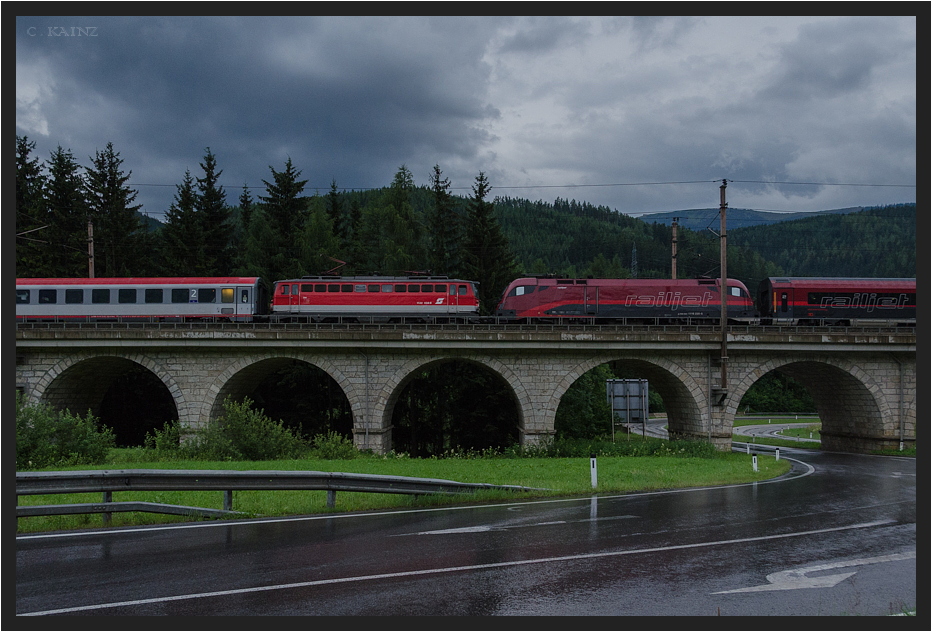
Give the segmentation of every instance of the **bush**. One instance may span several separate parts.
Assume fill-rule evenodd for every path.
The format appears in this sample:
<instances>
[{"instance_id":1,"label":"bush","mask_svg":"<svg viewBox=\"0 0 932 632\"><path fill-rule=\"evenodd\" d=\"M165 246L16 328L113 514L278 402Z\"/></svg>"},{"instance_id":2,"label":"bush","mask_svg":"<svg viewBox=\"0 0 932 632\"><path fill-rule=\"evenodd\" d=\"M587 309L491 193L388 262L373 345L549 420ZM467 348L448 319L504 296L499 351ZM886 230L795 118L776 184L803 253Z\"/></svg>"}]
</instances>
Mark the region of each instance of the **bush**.
<instances>
[{"instance_id":1,"label":"bush","mask_svg":"<svg viewBox=\"0 0 932 632\"><path fill-rule=\"evenodd\" d=\"M325 434L319 434L315 436L312 442L313 447L311 454L312 457L326 460L342 460L353 459L360 454L351 440L342 436L338 433L334 431L329 431Z\"/></svg>"},{"instance_id":2,"label":"bush","mask_svg":"<svg viewBox=\"0 0 932 632\"><path fill-rule=\"evenodd\" d=\"M228 398L224 401L224 415L206 428L197 430L191 440L180 443L179 450L183 456L209 460L246 460L255 461L294 458L302 455L309 449L306 441L300 436L284 426L281 421L274 421L265 415L263 410L252 410L252 401L248 398L239 404ZM161 437L157 434L153 439L153 446L158 446L160 439L167 447L174 439L174 434L166 429Z\"/></svg>"},{"instance_id":3,"label":"bush","mask_svg":"<svg viewBox=\"0 0 932 632\"><path fill-rule=\"evenodd\" d=\"M57 411L50 405L40 405L26 404L21 394L16 394L16 470L61 466L100 464L105 461L110 451L115 445L115 438L111 429L101 425L89 410L85 418L71 414L69 410Z\"/></svg>"}]
</instances>

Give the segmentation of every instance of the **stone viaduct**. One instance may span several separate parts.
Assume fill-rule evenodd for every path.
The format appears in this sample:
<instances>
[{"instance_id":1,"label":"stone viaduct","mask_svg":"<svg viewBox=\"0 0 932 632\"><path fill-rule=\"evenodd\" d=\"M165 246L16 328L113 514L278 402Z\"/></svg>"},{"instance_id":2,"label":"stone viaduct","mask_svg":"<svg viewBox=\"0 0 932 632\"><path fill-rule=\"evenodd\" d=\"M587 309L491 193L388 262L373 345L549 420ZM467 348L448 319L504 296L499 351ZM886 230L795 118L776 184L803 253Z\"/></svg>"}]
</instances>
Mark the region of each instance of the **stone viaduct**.
<instances>
[{"instance_id":1,"label":"stone viaduct","mask_svg":"<svg viewBox=\"0 0 932 632\"><path fill-rule=\"evenodd\" d=\"M289 362L300 361L319 367L336 381L351 405L355 446L384 454L392 449L392 412L399 395L419 369L437 363L456 361L476 363L497 374L511 389L519 411L518 430L521 443L533 444L553 435L556 410L565 391L584 373L606 362L619 362L636 377L644 377L665 402L671 437L705 440L730 450L733 421L743 394L760 378L774 369L798 379L811 391L823 424L823 449L854 452L914 445L916 434L916 336L914 331L797 330L734 328L727 335L726 388L721 389L721 332L663 328L639 329L592 326L396 326L198 325L168 324L129 327L121 324L75 327L55 325L16 328L16 384L29 400L85 412L99 405L113 379L133 364L147 368L171 393L181 423L195 428L217 418L225 397L242 398L266 377Z\"/></svg>"}]
</instances>

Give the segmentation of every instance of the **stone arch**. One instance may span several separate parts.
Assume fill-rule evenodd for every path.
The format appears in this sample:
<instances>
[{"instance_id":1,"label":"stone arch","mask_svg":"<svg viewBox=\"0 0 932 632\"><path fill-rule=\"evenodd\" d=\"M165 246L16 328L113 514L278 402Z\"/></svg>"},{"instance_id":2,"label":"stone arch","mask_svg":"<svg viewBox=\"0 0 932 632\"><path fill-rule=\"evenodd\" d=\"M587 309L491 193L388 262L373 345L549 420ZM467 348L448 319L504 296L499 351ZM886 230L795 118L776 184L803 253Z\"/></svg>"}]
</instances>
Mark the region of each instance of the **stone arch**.
<instances>
[{"instance_id":1,"label":"stone arch","mask_svg":"<svg viewBox=\"0 0 932 632\"><path fill-rule=\"evenodd\" d=\"M320 355L285 352L270 352L238 357L210 382L199 405L193 407L188 419L191 424L201 427L220 417L223 410L223 401L229 396L237 400L251 393L256 385L288 362L297 361L306 363L323 371L336 382L344 395L349 400L354 419L354 431L358 417L357 412L362 404L361 397L351 380L328 358Z\"/></svg>"},{"instance_id":2,"label":"stone arch","mask_svg":"<svg viewBox=\"0 0 932 632\"><path fill-rule=\"evenodd\" d=\"M392 443L391 434L392 417L396 403L404 389L413 378L415 373L422 368L446 362L466 362L480 366L491 371L508 384L517 407L518 415L518 428L519 442L524 445L526 436L525 413L531 401L529 393L511 366L494 357L471 354L458 354L452 353L413 357L402 362L384 382L374 401L372 418L378 422L377 432L382 434L382 446L385 452L390 451Z\"/></svg>"},{"instance_id":3,"label":"stone arch","mask_svg":"<svg viewBox=\"0 0 932 632\"><path fill-rule=\"evenodd\" d=\"M632 366L639 375L649 380L649 389L655 389L663 398L668 418L668 431L671 438L709 439L709 416L705 403L707 399L705 390L686 369L662 356L651 356L647 357L617 354L588 357L581 361L561 379L553 392L553 399L547 409L550 413L549 427L553 429L557 409L562 398L573 383L588 371L609 362L622 362Z\"/></svg>"},{"instance_id":4,"label":"stone arch","mask_svg":"<svg viewBox=\"0 0 932 632\"><path fill-rule=\"evenodd\" d=\"M792 377L806 386L815 401L822 424L822 447L827 450L860 452L867 451L886 441L893 443L897 440L897 415L885 396L882 384L870 373L852 361L813 356L811 357L770 358L748 373L729 396L726 406L726 416L732 423L742 397L755 382L769 372L776 370Z\"/></svg>"},{"instance_id":5,"label":"stone arch","mask_svg":"<svg viewBox=\"0 0 932 632\"><path fill-rule=\"evenodd\" d=\"M49 404L60 410L68 409L75 414L83 415L89 410L96 416L100 417L100 409L106 395L116 379L127 372L127 367L133 365L143 368L155 377L167 391L177 413L184 409L186 400L183 389L161 363L149 356L137 353L121 353L117 351L99 353L68 355L52 365L32 387L30 401Z\"/></svg>"}]
</instances>

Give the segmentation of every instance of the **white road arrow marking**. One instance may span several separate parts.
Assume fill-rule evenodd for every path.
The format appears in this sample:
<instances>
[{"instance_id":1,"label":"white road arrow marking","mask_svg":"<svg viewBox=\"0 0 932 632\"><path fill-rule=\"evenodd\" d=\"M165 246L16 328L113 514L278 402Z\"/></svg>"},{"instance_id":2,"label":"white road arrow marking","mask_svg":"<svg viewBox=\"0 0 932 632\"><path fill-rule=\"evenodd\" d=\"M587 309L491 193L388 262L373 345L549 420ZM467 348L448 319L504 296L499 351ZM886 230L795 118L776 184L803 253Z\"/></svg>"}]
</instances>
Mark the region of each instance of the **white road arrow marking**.
<instances>
[{"instance_id":1,"label":"white road arrow marking","mask_svg":"<svg viewBox=\"0 0 932 632\"><path fill-rule=\"evenodd\" d=\"M814 588L830 588L855 574L857 571L809 578L807 574L840 568L903 560L916 558L916 551L907 553L886 555L872 558L863 558L849 561L818 565L792 570L778 572L767 575L768 584L732 590L715 592L711 594L721 594Z\"/></svg>"}]
</instances>

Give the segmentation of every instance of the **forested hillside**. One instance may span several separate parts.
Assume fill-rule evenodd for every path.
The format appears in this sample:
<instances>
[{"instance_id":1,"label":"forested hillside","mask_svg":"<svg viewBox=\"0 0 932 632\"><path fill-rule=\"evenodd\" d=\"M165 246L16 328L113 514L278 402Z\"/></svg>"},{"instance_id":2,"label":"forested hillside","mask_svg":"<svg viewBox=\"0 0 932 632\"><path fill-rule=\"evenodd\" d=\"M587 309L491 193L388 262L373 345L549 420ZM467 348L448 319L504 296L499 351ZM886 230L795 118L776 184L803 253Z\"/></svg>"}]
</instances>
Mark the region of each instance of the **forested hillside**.
<instances>
[{"instance_id":1,"label":"forested hillside","mask_svg":"<svg viewBox=\"0 0 932 632\"><path fill-rule=\"evenodd\" d=\"M741 228L729 231L728 236L731 243L749 248L780 266L786 274L796 276L916 277L916 203L871 208L855 213L840 215L821 215L775 225Z\"/></svg>"}]
</instances>

